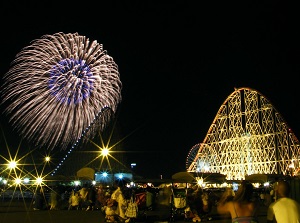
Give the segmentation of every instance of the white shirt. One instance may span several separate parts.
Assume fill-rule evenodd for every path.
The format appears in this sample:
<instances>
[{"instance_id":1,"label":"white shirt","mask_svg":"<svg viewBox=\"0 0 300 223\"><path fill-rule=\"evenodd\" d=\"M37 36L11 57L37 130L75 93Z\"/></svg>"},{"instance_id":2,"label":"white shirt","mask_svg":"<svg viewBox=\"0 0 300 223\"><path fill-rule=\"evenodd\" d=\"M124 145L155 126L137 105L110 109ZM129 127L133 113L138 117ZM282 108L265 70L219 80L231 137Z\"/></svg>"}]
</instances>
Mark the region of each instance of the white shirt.
<instances>
[{"instance_id":1,"label":"white shirt","mask_svg":"<svg viewBox=\"0 0 300 223\"><path fill-rule=\"evenodd\" d=\"M271 204L270 205L268 209L267 216L267 220L271 221L275 218L277 222L278 223L300 223L300 206L298 202L290 198L284 197L286 198L281 198Z\"/></svg>"}]
</instances>

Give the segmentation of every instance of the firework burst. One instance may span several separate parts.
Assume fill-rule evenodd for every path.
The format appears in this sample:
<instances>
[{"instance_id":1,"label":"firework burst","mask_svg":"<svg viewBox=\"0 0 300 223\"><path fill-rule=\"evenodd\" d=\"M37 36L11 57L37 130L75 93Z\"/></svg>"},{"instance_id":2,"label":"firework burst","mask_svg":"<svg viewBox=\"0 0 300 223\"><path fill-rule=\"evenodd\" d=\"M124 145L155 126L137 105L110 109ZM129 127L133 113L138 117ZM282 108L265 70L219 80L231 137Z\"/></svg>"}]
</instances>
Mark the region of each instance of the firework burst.
<instances>
[{"instance_id":1,"label":"firework burst","mask_svg":"<svg viewBox=\"0 0 300 223\"><path fill-rule=\"evenodd\" d=\"M39 147L56 148L65 149L70 145L76 144L79 139L94 136L97 131L103 130L116 111L117 107L121 100L121 92L122 84L119 78L118 66L97 41L91 41L87 38L76 33L68 34L56 33L52 35L45 35L38 39L32 41L30 45L22 49L15 57L8 72L4 75L1 89L2 105L4 104L4 113L9 117L9 121L22 137Z\"/></svg>"}]
</instances>

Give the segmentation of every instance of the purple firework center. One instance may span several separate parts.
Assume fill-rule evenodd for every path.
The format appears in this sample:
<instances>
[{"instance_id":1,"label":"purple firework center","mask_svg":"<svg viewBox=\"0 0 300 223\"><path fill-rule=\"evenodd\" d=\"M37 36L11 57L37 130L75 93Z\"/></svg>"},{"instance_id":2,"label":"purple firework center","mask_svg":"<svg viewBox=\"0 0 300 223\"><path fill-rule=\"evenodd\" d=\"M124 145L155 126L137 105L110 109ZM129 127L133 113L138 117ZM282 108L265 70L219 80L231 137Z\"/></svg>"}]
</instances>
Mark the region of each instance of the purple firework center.
<instances>
[{"instance_id":1,"label":"purple firework center","mask_svg":"<svg viewBox=\"0 0 300 223\"><path fill-rule=\"evenodd\" d=\"M62 59L58 64L54 66L50 72L50 76L48 84L50 90L52 95L56 97L63 104L67 103L68 105L73 104L77 104L81 102L88 97L89 97L94 88L95 77L93 76L91 71L88 65L83 60L67 59Z\"/></svg>"}]
</instances>

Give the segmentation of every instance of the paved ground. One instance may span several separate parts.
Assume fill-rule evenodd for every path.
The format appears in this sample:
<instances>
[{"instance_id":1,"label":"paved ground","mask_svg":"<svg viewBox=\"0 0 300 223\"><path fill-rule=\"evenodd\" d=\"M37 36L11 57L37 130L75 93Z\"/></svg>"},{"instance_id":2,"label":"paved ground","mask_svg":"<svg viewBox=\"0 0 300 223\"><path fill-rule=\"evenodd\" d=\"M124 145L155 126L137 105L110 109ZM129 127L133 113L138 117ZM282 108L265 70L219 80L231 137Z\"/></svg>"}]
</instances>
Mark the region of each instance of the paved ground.
<instances>
[{"instance_id":1,"label":"paved ground","mask_svg":"<svg viewBox=\"0 0 300 223\"><path fill-rule=\"evenodd\" d=\"M0 223L70 223L68 222L75 223L80 223L84 222L91 223L104 223L104 217L101 211L84 211L52 210L44 210L34 211L30 205L25 200L25 202L21 200L17 201L14 200L13 202L5 201L6 202L0 201Z\"/></svg>"},{"instance_id":2,"label":"paved ground","mask_svg":"<svg viewBox=\"0 0 300 223\"><path fill-rule=\"evenodd\" d=\"M104 223L104 217L103 213L99 210L91 211L85 211L81 210L77 211L59 210L48 210L34 211L28 202L20 200L6 201L0 200L0 223L66 223L70 222L73 223L80 223L84 222L89 223ZM140 218L137 222L141 223L145 222L154 223L163 222L165 223L170 222L170 209L166 206L153 211L147 211L145 215L140 216ZM232 221L227 217L218 215L214 209L211 214L212 219L208 222L223 223L229 223ZM262 207L261 209L260 220L261 223L266 222L266 207ZM182 219L178 218L173 220L176 223L187 223ZM208 221L206 218L202 222Z\"/></svg>"}]
</instances>

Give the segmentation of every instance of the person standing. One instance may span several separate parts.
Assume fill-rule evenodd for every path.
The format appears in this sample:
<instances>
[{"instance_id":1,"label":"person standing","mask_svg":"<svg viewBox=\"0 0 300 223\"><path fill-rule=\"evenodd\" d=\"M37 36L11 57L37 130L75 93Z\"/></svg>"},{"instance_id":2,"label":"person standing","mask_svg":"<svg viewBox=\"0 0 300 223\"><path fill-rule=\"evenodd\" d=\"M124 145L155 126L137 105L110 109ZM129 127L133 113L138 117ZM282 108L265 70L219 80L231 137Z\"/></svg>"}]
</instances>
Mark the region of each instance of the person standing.
<instances>
[{"instance_id":1,"label":"person standing","mask_svg":"<svg viewBox=\"0 0 300 223\"><path fill-rule=\"evenodd\" d=\"M147 186L146 189L146 206L147 210L153 210L154 204L154 197L155 199L154 192L151 190L153 189L149 186Z\"/></svg>"},{"instance_id":2,"label":"person standing","mask_svg":"<svg viewBox=\"0 0 300 223\"><path fill-rule=\"evenodd\" d=\"M81 202L81 198L79 193L78 191L74 191L74 189L71 193L71 195L69 199L69 206L68 210L79 210Z\"/></svg>"},{"instance_id":3,"label":"person standing","mask_svg":"<svg viewBox=\"0 0 300 223\"><path fill-rule=\"evenodd\" d=\"M85 184L79 191L79 193L81 200L80 208L83 210L85 210L88 206L88 188Z\"/></svg>"},{"instance_id":4,"label":"person standing","mask_svg":"<svg viewBox=\"0 0 300 223\"><path fill-rule=\"evenodd\" d=\"M106 201L109 196L110 198L110 196L108 193L106 197L106 192L103 186L104 185L100 185L97 190L96 197L96 206L100 209L101 209L106 205Z\"/></svg>"},{"instance_id":5,"label":"person standing","mask_svg":"<svg viewBox=\"0 0 300 223\"><path fill-rule=\"evenodd\" d=\"M58 210L58 192L56 187L54 187L51 189L50 196L50 210Z\"/></svg>"},{"instance_id":6,"label":"person standing","mask_svg":"<svg viewBox=\"0 0 300 223\"><path fill-rule=\"evenodd\" d=\"M92 184L88 189L87 199L88 203L88 207L87 207L86 211L91 210L93 211L95 206L96 200L96 190L94 186Z\"/></svg>"},{"instance_id":7,"label":"person standing","mask_svg":"<svg viewBox=\"0 0 300 223\"><path fill-rule=\"evenodd\" d=\"M129 202L126 210L125 215L127 218L125 221L125 223L131 222L129 223L135 223L138 216L138 204L136 202L136 198L134 189L133 191L132 189L131 194L130 200Z\"/></svg>"},{"instance_id":8,"label":"person standing","mask_svg":"<svg viewBox=\"0 0 300 223\"><path fill-rule=\"evenodd\" d=\"M120 219L121 217L121 221L126 219L125 213L127 206L127 200L126 200L123 192L124 188L125 182L121 180L117 180L115 183L115 186L118 188L112 193L111 198L111 199L115 200L118 204L117 209L117 213L119 217Z\"/></svg>"},{"instance_id":9,"label":"person standing","mask_svg":"<svg viewBox=\"0 0 300 223\"><path fill-rule=\"evenodd\" d=\"M279 223L299 223L300 221L300 204L296 201L290 198L289 197L290 190L290 186L288 182L286 181L279 181L277 185L274 189L276 196L277 200L269 205L267 213L267 222L270 223L276 222Z\"/></svg>"},{"instance_id":10,"label":"person standing","mask_svg":"<svg viewBox=\"0 0 300 223\"><path fill-rule=\"evenodd\" d=\"M39 189L37 188L34 199L34 204L33 209L36 210L43 210L44 208L44 196L43 189L41 188Z\"/></svg>"},{"instance_id":11,"label":"person standing","mask_svg":"<svg viewBox=\"0 0 300 223\"><path fill-rule=\"evenodd\" d=\"M192 194L192 199L189 199L189 205L193 214L192 222L198 222L202 221L201 216L202 211L203 207L202 197L203 193L203 191L201 187L196 187L198 188L194 188L194 192Z\"/></svg>"},{"instance_id":12,"label":"person standing","mask_svg":"<svg viewBox=\"0 0 300 223\"><path fill-rule=\"evenodd\" d=\"M253 196L253 186L249 181L243 180L240 185L238 189L234 195L233 197L232 190L227 190L220 199L217 206L217 210L220 214L224 214L228 213L230 214L232 219L232 223L238 223L245 222L258 223L258 216L259 203L256 201L252 200Z\"/></svg>"}]
</instances>

